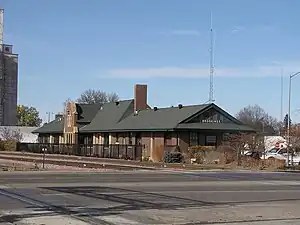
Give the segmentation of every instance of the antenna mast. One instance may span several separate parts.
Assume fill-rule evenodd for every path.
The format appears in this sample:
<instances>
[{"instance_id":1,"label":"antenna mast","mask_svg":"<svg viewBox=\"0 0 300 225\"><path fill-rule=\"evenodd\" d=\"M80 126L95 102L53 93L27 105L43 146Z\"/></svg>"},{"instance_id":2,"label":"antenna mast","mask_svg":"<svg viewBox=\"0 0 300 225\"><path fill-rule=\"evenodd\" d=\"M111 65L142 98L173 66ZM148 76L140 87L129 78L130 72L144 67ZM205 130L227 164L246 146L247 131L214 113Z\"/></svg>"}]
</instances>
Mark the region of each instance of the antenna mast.
<instances>
[{"instance_id":1,"label":"antenna mast","mask_svg":"<svg viewBox=\"0 0 300 225\"><path fill-rule=\"evenodd\" d=\"M0 45L2 45L4 40L3 39L4 22L4 9L0 8Z\"/></svg>"},{"instance_id":2,"label":"antenna mast","mask_svg":"<svg viewBox=\"0 0 300 225\"><path fill-rule=\"evenodd\" d=\"M211 12L211 16L210 23L211 21L210 32L210 81L209 98L209 103L213 103L215 101L214 98L214 82L213 78L214 74L214 41L213 29L212 20L212 14Z\"/></svg>"},{"instance_id":3,"label":"antenna mast","mask_svg":"<svg viewBox=\"0 0 300 225\"><path fill-rule=\"evenodd\" d=\"M0 93L0 125L3 126L4 122L4 118L5 108L4 110L5 104L5 100L4 100L6 96L5 97L6 87L5 82L6 72L7 72L5 59L4 48L3 42L4 42L3 38L4 28L4 9L0 8L0 84L1 88Z\"/></svg>"}]
</instances>

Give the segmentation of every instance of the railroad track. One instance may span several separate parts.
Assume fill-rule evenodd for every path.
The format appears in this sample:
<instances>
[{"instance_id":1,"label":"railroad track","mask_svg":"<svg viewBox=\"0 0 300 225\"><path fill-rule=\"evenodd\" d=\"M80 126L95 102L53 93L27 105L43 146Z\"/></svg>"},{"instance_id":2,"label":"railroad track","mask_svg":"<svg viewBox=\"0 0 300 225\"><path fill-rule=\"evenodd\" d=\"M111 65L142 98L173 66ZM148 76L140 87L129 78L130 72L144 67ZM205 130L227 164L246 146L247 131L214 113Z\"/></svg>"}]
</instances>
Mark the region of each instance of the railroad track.
<instances>
[{"instance_id":1,"label":"railroad track","mask_svg":"<svg viewBox=\"0 0 300 225\"><path fill-rule=\"evenodd\" d=\"M87 214L88 213L81 214L73 210L71 210L65 207L52 204L42 201L35 199L19 194L9 191L6 189L0 189L0 195L2 195L12 199L17 200L30 205L31 206L41 208L61 215L65 215L72 218L86 223L92 225L116 225L114 224L94 217ZM0 217L0 222L10 222L8 221L4 221L3 217L4 216Z\"/></svg>"},{"instance_id":2,"label":"railroad track","mask_svg":"<svg viewBox=\"0 0 300 225\"><path fill-rule=\"evenodd\" d=\"M4 155L0 154L0 159L13 160L13 161L26 162L42 163L55 165L70 166L88 168L92 168L101 169L106 168L104 169L125 170L137 170L141 169L146 170L155 170L155 168L151 168L132 165L118 164L96 162L81 160L56 159L54 158L49 157L45 159L42 158L38 156L37 157L31 156L24 156Z\"/></svg>"},{"instance_id":3,"label":"railroad track","mask_svg":"<svg viewBox=\"0 0 300 225\"><path fill-rule=\"evenodd\" d=\"M0 165L0 171L8 171L11 167L12 166L4 165Z\"/></svg>"},{"instance_id":4,"label":"railroad track","mask_svg":"<svg viewBox=\"0 0 300 225\"><path fill-rule=\"evenodd\" d=\"M56 161L54 160L75 161L84 161L91 164L95 164L109 166L117 166L122 169L142 169L153 170L165 168L182 169L188 170L211 169L219 169L223 170L232 168L228 165L208 164L209 165L202 164L204 165L199 165L175 163L170 163L148 162L133 161L129 160L108 158L101 158L84 156L66 155L50 154L46 154L46 160L51 160ZM43 154L38 153L18 152L0 152L0 159L8 159L8 157L23 158L24 160L28 160L25 158L36 158L37 161L43 158Z\"/></svg>"}]
</instances>

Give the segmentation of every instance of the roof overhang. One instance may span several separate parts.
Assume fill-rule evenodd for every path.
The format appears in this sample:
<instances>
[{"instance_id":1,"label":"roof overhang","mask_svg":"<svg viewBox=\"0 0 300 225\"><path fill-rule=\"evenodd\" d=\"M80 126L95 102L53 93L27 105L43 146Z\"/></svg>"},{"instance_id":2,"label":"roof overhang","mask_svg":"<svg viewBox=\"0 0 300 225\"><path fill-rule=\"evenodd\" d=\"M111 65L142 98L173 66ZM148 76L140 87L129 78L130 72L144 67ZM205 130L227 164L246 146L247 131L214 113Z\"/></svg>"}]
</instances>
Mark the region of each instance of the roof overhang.
<instances>
[{"instance_id":1,"label":"roof overhang","mask_svg":"<svg viewBox=\"0 0 300 225\"><path fill-rule=\"evenodd\" d=\"M163 132L170 131L174 131L174 129L172 128L168 129L166 128L151 128L147 129L114 129L98 130L79 130L80 133L98 133L115 132L159 132L159 131Z\"/></svg>"},{"instance_id":2,"label":"roof overhang","mask_svg":"<svg viewBox=\"0 0 300 225\"><path fill-rule=\"evenodd\" d=\"M207 131L213 131L232 132L251 132L256 133L256 130L255 130L250 127L243 125L231 123L186 123L184 124L180 124L174 129L177 130L191 130L198 131L196 130Z\"/></svg>"},{"instance_id":3,"label":"roof overhang","mask_svg":"<svg viewBox=\"0 0 300 225\"><path fill-rule=\"evenodd\" d=\"M31 133L36 134L61 134L65 133L62 131L46 131L48 132L44 131L40 132L36 131L32 131Z\"/></svg>"},{"instance_id":4,"label":"roof overhang","mask_svg":"<svg viewBox=\"0 0 300 225\"><path fill-rule=\"evenodd\" d=\"M218 131L226 133L238 132L245 133L257 133L256 131L252 130L230 129L207 129L191 128L175 128L174 131L196 131L194 132L198 131L205 132Z\"/></svg>"}]
</instances>

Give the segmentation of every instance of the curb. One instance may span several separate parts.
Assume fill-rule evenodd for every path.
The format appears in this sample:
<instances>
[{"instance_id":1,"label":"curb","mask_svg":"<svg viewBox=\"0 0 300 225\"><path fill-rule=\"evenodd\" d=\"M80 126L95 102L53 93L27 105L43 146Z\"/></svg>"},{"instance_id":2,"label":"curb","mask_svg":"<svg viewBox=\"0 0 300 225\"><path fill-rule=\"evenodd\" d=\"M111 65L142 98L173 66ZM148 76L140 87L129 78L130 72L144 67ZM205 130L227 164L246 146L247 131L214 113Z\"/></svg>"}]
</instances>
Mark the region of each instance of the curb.
<instances>
[{"instance_id":1,"label":"curb","mask_svg":"<svg viewBox=\"0 0 300 225\"><path fill-rule=\"evenodd\" d=\"M289 173L300 173L300 170L281 170L279 171L276 172Z\"/></svg>"}]
</instances>

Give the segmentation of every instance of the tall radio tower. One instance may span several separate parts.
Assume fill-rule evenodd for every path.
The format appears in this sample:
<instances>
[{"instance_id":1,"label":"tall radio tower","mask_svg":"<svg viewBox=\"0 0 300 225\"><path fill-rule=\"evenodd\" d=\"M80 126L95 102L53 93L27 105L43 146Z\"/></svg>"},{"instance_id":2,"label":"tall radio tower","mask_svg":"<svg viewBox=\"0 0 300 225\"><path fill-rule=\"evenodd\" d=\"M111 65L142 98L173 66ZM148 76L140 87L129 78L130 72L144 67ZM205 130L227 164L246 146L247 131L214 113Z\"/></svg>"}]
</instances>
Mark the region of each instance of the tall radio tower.
<instances>
[{"instance_id":1,"label":"tall radio tower","mask_svg":"<svg viewBox=\"0 0 300 225\"><path fill-rule=\"evenodd\" d=\"M210 23L211 21L210 30L210 63L210 85L209 94L209 98L208 102L211 103L213 103L215 101L214 98L214 82L213 78L214 74L214 35L213 31L212 16L212 12L211 14Z\"/></svg>"},{"instance_id":2,"label":"tall radio tower","mask_svg":"<svg viewBox=\"0 0 300 225\"><path fill-rule=\"evenodd\" d=\"M3 43L3 31L4 29L3 30L4 26L4 22L3 24L4 18L4 9L0 8L0 45L4 44Z\"/></svg>"}]
</instances>

